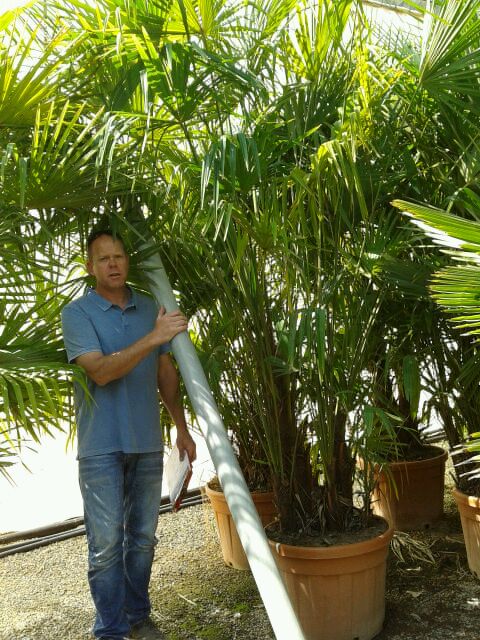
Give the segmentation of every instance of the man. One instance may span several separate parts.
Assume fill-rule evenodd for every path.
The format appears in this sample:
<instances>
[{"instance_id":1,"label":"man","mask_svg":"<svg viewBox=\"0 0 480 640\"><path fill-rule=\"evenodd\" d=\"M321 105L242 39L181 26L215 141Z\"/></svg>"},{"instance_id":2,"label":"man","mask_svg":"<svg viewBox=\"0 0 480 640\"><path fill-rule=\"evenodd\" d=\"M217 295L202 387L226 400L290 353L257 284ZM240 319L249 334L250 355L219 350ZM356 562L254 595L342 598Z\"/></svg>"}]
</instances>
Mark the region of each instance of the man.
<instances>
[{"instance_id":1,"label":"man","mask_svg":"<svg viewBox=\"0 0 480 640\"><path fill-rule=\"evenodd\" d=\"M78 441L79 481L82 494L89 552L89 584L96 611L93 633L95 637L105 640L140 638L147 640L163 637L149 617L151 607L148 593L161 495L163 463L163 446L160 426L158 391L177 428L177 444L181 455L187 455L192 463L196 456L195 444L188 431L180 395L178 374L168 352L170 341L179 333L187 330L187 318L179 311L167 313L163 308L158 312L152 299L131 289L126 283L129 261L122 239L108 230L91 233L87 240L88 251L87 270L96 280L95 288L65 307L62 314L64 339L69 361L80 365L87 374L88 394L77 383L75 399Z\"/></svg>"}]
</instances>

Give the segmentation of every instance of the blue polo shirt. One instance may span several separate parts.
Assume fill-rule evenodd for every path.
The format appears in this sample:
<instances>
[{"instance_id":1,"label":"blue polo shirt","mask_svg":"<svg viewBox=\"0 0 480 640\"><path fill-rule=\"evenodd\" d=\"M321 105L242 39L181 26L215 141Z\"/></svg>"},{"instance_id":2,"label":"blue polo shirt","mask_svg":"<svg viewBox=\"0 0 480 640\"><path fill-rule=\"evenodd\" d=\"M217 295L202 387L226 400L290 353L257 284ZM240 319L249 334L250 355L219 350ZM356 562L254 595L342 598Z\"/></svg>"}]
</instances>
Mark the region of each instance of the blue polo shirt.
<instances>
[{"instance_id":1,"label":"blue polo shirt","mask_svg":"<svg viewBox=\"0 0 480 640\"><path fill-rule=\"evenodd\" d=\"M160 424L157 378L158 356L169 350L169 345L163 345L148 355L126 375L103 386L98 385L88 378L88 387L91 397L87 395L81 385L75 382L75 399L78 445L78 458L120 451L126 453L143 453L163 450L163 445ZM125 348L144 336L153 329L158 311L154 300L131 289L131 298L125 309L113 304L96 293L93 289L88 289L85 295L68 304L62 311L62 323L64 340L69 362L84 354L97 351L107 355Z\"/></svg>"}]
</instances>

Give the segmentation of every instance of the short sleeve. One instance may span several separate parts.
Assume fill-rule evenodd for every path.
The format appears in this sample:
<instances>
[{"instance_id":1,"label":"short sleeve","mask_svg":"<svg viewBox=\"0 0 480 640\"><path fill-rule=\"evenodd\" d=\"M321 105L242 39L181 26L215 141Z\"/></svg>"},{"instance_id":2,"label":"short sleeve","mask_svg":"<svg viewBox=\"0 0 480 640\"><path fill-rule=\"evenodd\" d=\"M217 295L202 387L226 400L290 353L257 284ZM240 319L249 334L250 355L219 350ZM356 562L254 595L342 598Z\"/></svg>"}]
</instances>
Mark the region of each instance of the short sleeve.
<instances>
[{"instance_id":1,"label":"short sleeve","mask_svg":"<svg viewBox=\"0 0 480 640\"><path fill-rule=\"evenodd\" d=\"M69 363L73 361L78 357L86 353L95 352L102 352L102 348L98 336L90 319L86 313L78 305L68 305L63 309L61 318L62 322L63 337Z\"/></svg>"}]
</instances>

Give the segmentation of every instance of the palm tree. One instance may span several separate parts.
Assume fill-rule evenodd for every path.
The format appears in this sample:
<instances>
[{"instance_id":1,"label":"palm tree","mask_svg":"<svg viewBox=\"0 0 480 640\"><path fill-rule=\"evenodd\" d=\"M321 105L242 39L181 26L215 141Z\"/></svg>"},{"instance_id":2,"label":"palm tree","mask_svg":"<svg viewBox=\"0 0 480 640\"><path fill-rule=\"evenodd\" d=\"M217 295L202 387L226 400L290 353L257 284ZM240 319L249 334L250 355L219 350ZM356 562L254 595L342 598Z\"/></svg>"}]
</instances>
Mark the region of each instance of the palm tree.
<instances>
[{"instance_id":1,"label":"palm tree","mask_svg":"<svg viewBox=\"0 0 480 640\"><path fill-rule=\"evenodd\" d=\"M295 530L314 521L312 491L319 473L323 475L324 526L345 528L353 500L354 453L366 440L360 436L359 422L349 425L349 415L356 411L372 429L367 435L372 446L378 420L387 432L390 425L387 414L367 401L369 383L364 376L374 356L372 334L383 303L384 289L374 272L388 271L387 254L398 249L385 231L391 229L388 198L391 179L384 164L377 168L378 180L372 180L372 151L388 148L387 162L394 162L392 150L404 134L388 125L377 129L371 126L385 110L382 99L392 88L393 74L383 76L360 109L357 100L369 88L368 79L359 73L351 49L341 43L348 16L347 5L326 10L323 4L312 29L303 16L296 40L285 44L284 69L274 72L290 80L262 106L260 93L258 108L243 116L241 133L222 137L212 145L203 163L203 198L211 217L200 218L201 227L174 227L172 235L183 242L176 255L188 254L184 265L195 272L189 283L202 283L200 297L207 291L214 300L197 302L206 322L218 321L239 366L224 373L235 381L229 386L242 389L249 431L262 445L271 473L284 530ZM207 246L196 261L192 248L213 219L214 239L203 233ZM331 47L323 49L320 44L329 29ZM387 444L379 440L377 447L380 452ZM377 421L367 419L375 410ZM398 162L402 175L410 175Z\"/></svg>"}]
</instances>

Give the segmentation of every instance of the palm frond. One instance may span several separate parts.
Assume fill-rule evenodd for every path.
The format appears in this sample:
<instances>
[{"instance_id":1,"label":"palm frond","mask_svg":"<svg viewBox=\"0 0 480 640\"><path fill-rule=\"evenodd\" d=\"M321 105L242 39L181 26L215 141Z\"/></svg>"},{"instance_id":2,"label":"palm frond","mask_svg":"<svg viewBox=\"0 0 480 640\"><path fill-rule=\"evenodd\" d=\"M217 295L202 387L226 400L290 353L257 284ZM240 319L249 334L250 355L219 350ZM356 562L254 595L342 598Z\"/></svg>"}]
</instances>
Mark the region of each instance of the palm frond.
<instances>
[{"instance_id":1,"label":"palm frond","mask_svg":"<svg viewBox=\"0 0 480 640\"><path fill-rule=\"evenodd\" d=\"M53 102L47 109L40 107L37 112L35 126L32 133L30 149L14 149L4 157L2 177L3 199L7 205L23 209L41 209L93 207L105 200L107 188L122 193L129 189L121 173L118 165L125 166L128 144L121 140L122 131L126 126L125 122L119 126L112 118L104 117L101 111L87 118L85 104L72 109L67 102L58 113Z\"/></svg>"},{"instance_id":2,"label":"palm frond","mask_svg":"<svg viewBox=\"0 0 480 640\"><path fill-rule=\"evenodd\" d=\"M450 109L474 113L478 115L478 102L480 95L480 52L478 45L480 30L478 15L480 4L477 0L467 0L460 2L453 0L434 3L434 13L426 14L425 21L428 26L423 43L422 57L419 72L419 80L422 87L441 104Z\"/></svg>"},{"instance_id":3,"label":"palm frond","mask_svg":"<svg viewBox=\"0 0 480 640\"><path fill-rule=\"evenodd\" d=\"M396 200L392 204L405 212L412 218L413 222L419 226L437 243L448 248L448 253L452 258L467 264L448 266L434 273L431 284L432 298L449 313L453 315L452 320L462 329L467 329L469 334L476 335L480 332L480 278L478 267L480 260L480 222L463 219L458 216L427 206Z\"/></svg>"},{"instance_id":4,"label":"palm frond","mask_svg":"<svg viewBox=\"0 0 480 640\"><path fill-rule=\"evenodd\" d=\"M65 31L59 31L45 42L45 46L39 48L40 26L30 29L27 21L14 14L15 19L3 26L8 29L0 33L0 134L3 128L8 127L28 128L34 125L38 108L54 99L59 100L58 85L61 76L67 49L69 45Z\"/></svg>"},{"instance_id":5,"label":"palm frond","mask_svg":"<svg viewBox=\"0 0 480 640\"><path fill-rule=\"evenodd\" d=\"M437 208L397 199L392 201L392 205L401 210L412 218L413 222L425 230L434 241L444 247L471 252L473 254L480 254L480 227L477 222L470 220L464 219Z\"/></svg>"}]
</instances>

